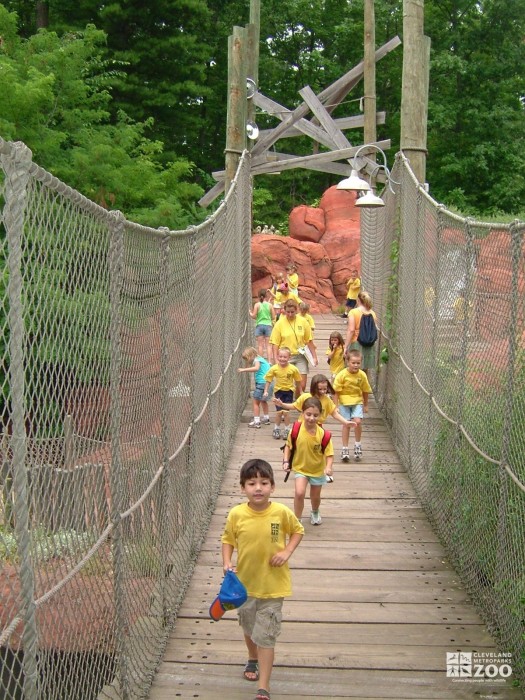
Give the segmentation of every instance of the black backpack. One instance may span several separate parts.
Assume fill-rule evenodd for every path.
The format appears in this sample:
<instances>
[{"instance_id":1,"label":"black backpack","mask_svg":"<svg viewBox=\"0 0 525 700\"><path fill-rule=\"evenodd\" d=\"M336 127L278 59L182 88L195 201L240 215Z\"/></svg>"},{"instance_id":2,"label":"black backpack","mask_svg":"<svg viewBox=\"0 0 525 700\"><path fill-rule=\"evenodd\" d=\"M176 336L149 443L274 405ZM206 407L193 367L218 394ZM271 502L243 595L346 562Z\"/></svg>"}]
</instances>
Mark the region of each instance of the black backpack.
<instances>
[{"instance_id":1,"label":"black backpack","mask_svg":"<svg viewBox=\"0 0 525 700\"><path fill-rule=\"evenodd\" d=\"M362 347L372 347L377 340L378 336L377 327L372 313L366 314L363 313L360 320L359 331L357 340Z\"/></svg>"}]
</instances>

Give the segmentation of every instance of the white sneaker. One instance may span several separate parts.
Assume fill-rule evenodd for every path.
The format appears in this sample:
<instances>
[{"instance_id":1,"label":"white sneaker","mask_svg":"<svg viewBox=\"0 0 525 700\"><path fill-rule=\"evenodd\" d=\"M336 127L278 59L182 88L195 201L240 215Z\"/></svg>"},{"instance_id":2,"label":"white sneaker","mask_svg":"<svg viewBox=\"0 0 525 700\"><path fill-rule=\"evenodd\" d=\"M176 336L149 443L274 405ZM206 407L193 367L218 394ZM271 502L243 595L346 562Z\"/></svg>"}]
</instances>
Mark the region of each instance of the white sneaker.
<instances>
[{"instance_id":1,"label":"white sneaker","mask_svg":"<svg viewBox=\"0 0 525 700\"><path fill-rule=\"evenodd\" d=\"M318 510L315 514L312 510L311 514L310 519L311 524L316 526L321 524L322 523L322 519L320 514Z\"/></svg>"},{"instance_id":2,"label":"white sneaker","mask_svg":"<svg viewBox=\"0 0 525 700\"><path fill-rule=\"evenodd\" d=\"M255 419L251 419L253 420L249 422L248 427L260 429L261 425L260 421L255 421Z\"/></svg>"},{"instance_id":3,"label":"white sneaker","mask_svg":"<svg viewBox=\"0 0 525 700\"><path fill-rule=\"evenodd\" d=\"M270 418L265 418L264 416L261 420L261 423L264 425L269 425L270 423Z\"/></svg>"},{"instance_id":4,"label":"white sneaker","mask_svg":"<svg viewBox=\"0 0 525 700\"><path fill-rule=\"evenodd\" d=\"M273 430L272 435L273 438L279 440L281 436L280 437L280 432L279 427L275 426Z\"/></svg>"},{"instance_id":5,"label":"white sneaker","mask_svg":"<svg viewBox=\"0 0 525 700\"><path fill-rule=\"evenodd\" d=\"M354 448L354 457L356 461L359 461L361 459L362 455L362 449L360 445L355 445Z\"/></svg>"},{"instance_id":6,"label":"white sneaker","mask_svg":"<svg viewBox=\"0 0 525 700\"><path fill-rule=\"evenodd\" d=\"M291 428L282 428L281 431L281 438L286 441L291 430Z\"/></svg>"},{"instance_id":7,"label":"white sneaker","mask_svg":"<svg viewBox=\"0 0 525 700\"><path fill-rule=\"evenodd\" d=\"M347 462L350 460L350 456L349 449L348 447L343 447L341 453L341 459L343 462Z\"/></svg>"}]
</instances>

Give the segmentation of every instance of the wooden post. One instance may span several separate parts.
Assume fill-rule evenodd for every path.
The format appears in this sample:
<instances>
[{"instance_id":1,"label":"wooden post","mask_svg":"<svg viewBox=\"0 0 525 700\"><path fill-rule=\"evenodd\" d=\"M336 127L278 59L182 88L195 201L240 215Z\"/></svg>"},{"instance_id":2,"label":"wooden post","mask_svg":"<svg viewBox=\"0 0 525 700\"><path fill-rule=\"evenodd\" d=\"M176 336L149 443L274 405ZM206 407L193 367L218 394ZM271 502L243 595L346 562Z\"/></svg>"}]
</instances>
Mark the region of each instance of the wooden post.
<instances>
[{"instance_id":1,"label":"wooden post","mask_svg":"<svg viewBox=\"0 0 525 700\"><path fill-rule=\"evenodd\" d=\"M225 164L225 193L227 193L236 172L240 157L246 146L246 67L243 54L246 50L246 29L235 26L228 40L228 95Z\"/></svg>"},{"instance_id":2,"label":"wooden post","mask_svg":"<svg viewBox=\"0 0 525 700\"><path fill-rule=\"evenodd\" d=\"M365 0L364 7L364 95L363 99L364 121L364 144L372 143L377 140L376 131L376 71L375 48L375 19L374 0ZM375 160L375 152L368 155L368 159Z\"/></svg>"},{"instance_id":3,"label":"wooden post","mask_svg":"<svg viewBox=\"0 0 525 700\"><path fill-rule=\"evenodd\" d=\"M258 88L259 43L260 39L260 0L250 0L250 23L247 27L247 41L248 45L247 50L247 76L253 80ZM255 121L255 104L253 100L248 100L247 109L247 120Z\"/></svg>"},{"instance_id":4,"label":"wooden post","mask_svg":"<svg viewBox=\"0 0 525 700\"><path fill-rule=\"evenodd\" d=\"M403 0L403 63L400 148L409 160L412 170L420 183L424 183L426 175L428 93L428 81L430 46L430 39L423 34L424 14L424 0Z\"/></svg>"}]
</instances>

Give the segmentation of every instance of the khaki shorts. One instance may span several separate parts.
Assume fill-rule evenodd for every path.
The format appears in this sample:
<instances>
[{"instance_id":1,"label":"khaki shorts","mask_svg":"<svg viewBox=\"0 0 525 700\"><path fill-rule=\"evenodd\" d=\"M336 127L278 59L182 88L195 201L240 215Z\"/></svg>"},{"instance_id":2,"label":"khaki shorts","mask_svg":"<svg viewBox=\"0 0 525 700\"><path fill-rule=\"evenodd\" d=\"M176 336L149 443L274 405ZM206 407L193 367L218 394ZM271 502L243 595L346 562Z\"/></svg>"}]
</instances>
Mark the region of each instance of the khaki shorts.
<instances>
[{"instance_id":1,"label":"khaki shorts","mask_svg":"<svg viewBox=\"0 0 525 700\"><path fill-rule=\"evenodd\" d=\"M247 601L238 610L239 623L245 633L257 646L265 648L273 648L281 631L282 609L284 598L266 599L261 599L252 597L248 597Z\"/></svg>"}]
</instances>

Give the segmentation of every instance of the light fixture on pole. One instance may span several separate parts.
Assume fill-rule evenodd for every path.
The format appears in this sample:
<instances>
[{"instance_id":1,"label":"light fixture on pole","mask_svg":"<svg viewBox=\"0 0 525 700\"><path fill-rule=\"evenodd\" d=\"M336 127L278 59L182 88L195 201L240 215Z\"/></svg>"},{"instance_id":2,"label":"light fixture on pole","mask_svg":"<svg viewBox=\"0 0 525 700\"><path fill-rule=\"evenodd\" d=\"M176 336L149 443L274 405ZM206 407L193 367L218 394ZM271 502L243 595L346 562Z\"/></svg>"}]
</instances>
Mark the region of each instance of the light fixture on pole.
<instances>
[{"instance_id":1,"label":"light fixture on pole","mask_svg":"<svg viewBox=\"0 0 525 700\"><path fill-rule=\"evenodd\" d=\"M376 174L378 170L383 169L385 173L386 181L388 187L392 192L390 171L387 166L387 162L386 155L380 147L372 143L361 146L354 155L352 161L352 168L350 176L338 183L337 189L341 189L350 190L363 193L355 201L355 206L366 208L375 208L385 206L384 201L378 196L374 192L370 184L364 180L359 176L359 172L364 166L358 167L358 156L365 150L369 150L373 149L382 155L384 161L383 165L379 164L369 159L366 164L372 165L374 169L372 177Z\"/></svg>"},{"instance_id":2,"label":"light fixture on pole","mask_svg":"<svg viewBox=\"0 0 525 700\"><path fill-rule=\"evenodd\" d=\"M371 188L368 182L363 179L359 177L358 172L354 169L352 169L350 176L344 179L337 184L337 189L357 191L369 191Z\"/></svg>"}]
</instances>

